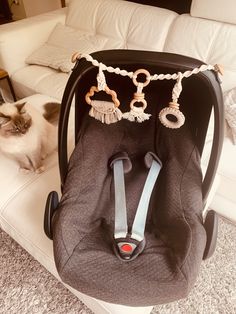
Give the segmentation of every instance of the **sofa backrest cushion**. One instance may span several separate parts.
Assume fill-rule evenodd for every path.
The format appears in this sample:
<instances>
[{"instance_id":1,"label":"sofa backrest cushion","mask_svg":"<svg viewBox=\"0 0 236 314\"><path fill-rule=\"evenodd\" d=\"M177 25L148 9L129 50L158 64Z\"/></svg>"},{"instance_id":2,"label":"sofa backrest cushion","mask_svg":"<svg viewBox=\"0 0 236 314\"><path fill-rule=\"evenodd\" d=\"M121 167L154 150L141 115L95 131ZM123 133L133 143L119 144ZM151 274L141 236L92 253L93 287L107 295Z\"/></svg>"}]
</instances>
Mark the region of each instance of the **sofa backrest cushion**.
<instances>
[{"instance_id":1,"label":"sofa backrest cushion","mask_svg":"<svg viewBox=\"0 0 236 314\"><path fill-rule=\"evenodd\" d=\"M156 50L162 50L169 29L177 15L177 13L164 9L150 6L146 6L130 2L118 0L72 0L69 5L66 21L66 25L75 28L79 29L87 33L95 35L98 34L107 37L108 39L103 49L109 49L124 48L133 49Z\"/></svg>"},{"instance_id":2,"label":"sofa backrest cushion","mask_svg":"<svg viewBox=\"0 0 236 314\"><path fill-rule=\"evenodd\" d=\"M236 16L235 12L236 8L236 1L234 0L192 0L191 12L191 16L195 17L199 17L228 23L236 24Z\"/></svg>"},{"instance_id":3,"label":"sofa backrest cushion","mask_svg":"<svg viewBox=\"0 0 236 314\"><path fill-rule=\"evenodd\" d=\"M199 59L209 64L221 64L225 71L223 78L222 88L225 91L232 89L236 84L236 60L235 55L236 33L236 25L218 22L200 18L194 18L189 15L185 14L178 17L175 21L174 25L169 33L165 44L164 51L174 53L182 54Z\"/></svg>"}]
</instances>

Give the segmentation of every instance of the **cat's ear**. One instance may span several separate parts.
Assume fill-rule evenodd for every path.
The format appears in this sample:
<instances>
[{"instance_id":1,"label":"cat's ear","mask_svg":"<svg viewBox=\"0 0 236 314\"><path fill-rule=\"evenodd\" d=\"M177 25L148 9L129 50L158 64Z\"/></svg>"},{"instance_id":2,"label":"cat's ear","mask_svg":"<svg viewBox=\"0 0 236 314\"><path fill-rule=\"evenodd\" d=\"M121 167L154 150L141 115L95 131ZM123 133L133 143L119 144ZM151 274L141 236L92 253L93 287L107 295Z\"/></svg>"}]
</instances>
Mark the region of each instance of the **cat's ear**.
<instances>
[{"instance_id":1,"label":"cat's ear","mask_svg":"<svg viewBox=\"0 0 236 314\"><path fill-rule=\"evenodd\" d=\"M4 116L4 115L0 113L0 128L5 124L10 121L10 117Z\"/></svg>"},{"instance_id":2,"label":"cat's ear","mask_svg":"<svg viewBox=\"0 0 236 314\"><path fill-rule=\"evenodd\" d=\"M26 111L24 107L26 103L25 101L24 103L16 104L16 107L19 113L24 114Z\"/></svg>"}]
</instances>

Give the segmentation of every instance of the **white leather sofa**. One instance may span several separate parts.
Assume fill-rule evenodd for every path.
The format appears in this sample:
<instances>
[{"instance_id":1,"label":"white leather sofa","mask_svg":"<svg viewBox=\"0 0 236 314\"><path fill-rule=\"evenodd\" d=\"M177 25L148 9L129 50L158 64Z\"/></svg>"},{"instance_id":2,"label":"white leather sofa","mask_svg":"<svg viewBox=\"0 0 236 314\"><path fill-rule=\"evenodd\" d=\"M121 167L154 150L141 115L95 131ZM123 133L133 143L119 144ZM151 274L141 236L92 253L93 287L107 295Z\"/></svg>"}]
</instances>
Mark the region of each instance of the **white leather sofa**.
<instances>
[{"instance_id":1,"label":"white leather sofa","mask_svg":"<svg viewBox=\"0 0 236 314\"><path fill-rule=\"evenodd\" d=\"M28 97L34 104L39 106L48 99L54 99L61 100L66 82L70 74L44 66L26 63L27 58L44 44L50 42L50 35L58 22L66 26L66 32L71 28L94 39L98 37L99 49L121 48L162 51L177 53L197 58L211 64L220 63L225 67L225 74L223 78L222 88L225 93L236 86L236 27L235 0L225 0L223 4L221 0L193 0L190 14L179 15L172 11L155 7L147 6L120 0L74 0L70 2L69 7L9 24L0 26L0 67L8 71L18 98ZM52 273L57 276L52 253L52 242L45 237L43 230L43 220L45 201L48 193L52 190L60 190L60 185L57 161L57 156L55 153L46 160L46 171L40 175L32 173L27 175L19 173L17 165L12 161L0 154L0 171L2 179L0 183L0 223L1 227ZM236 222L236 147L226 133L224 144L223 153L218 171L219 185L210 205L212 209L231 220ZM141 308L133 308L110 304L90 298L78 292L72 291L96 313L147 313L151 312L151 307ZM209 129L202 163L206 165L211 144L212 124ZM2 80L0 89L5 98L9 98L7 87ZM65 48L68 48L67 37L64 32Z\"/></svg>"}]
</instances>

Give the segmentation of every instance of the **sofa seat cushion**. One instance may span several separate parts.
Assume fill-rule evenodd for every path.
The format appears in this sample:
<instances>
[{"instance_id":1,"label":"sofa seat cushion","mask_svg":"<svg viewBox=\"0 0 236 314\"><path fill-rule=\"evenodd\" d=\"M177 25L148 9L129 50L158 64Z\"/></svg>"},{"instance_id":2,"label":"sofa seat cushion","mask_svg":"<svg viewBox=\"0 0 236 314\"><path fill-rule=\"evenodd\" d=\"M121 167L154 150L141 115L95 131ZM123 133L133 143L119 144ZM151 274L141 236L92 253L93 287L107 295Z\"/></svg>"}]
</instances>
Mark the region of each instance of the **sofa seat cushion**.
<instances>
[{"instance_id":1,"label":"sofa seat cushion","mask_svg":"<svg viewBox=\"0 0 236 314\"><path fill-rule=\"evenodd\" d=\"M20 98L31 95L37 93L48 95L57 99L57 100L61 100L63 95L66 84L70 74L57 71L48 67L44 67L36 65L31 65L20 69L13 74L11 78L13 82L16 94Z\"/></svg>"},{"instance_id":2,"label":"sofa seat cushion","mask_svg":"<svg viewBox=\"0 0 236 314\"><path fill-rule=\"evenodd\" d=\"M212 201L210 207L220 214L229 219L236 222L236 206L235 208L236 200L236 195L235 191L236 181L236 169L235 165L236 155L236 146L232 144L232 140L228 135L224 139L222 152L217 173L218 178L219 176L219 185ZM206 169L209 160L212 143L213 128L210 127L206 140L202 158L202 166Z\"/></svg>"},{"instance_id":3,"label":"sofa seat cushion","mask_svg":"<svg viewBox=\"0 0 236 314\"><path fill-rule=\"evenodd\" d=\"M233 88L233 89L229 91L224 94L225 113L225 117L227 121L230 130L230 134L232 138L234 145L236 145L236 88Z\"/></svg>"},{"instance_id":4,"label":"sofa seat cushion","mask_svg":"<svg viewBox=\"0 0 236 314\"><path fill-rule=\"evenodd\" d=\"M53 273L53 269L51 261L52 251L52 247L50 242L43 233L43 213L46 199L49 189L55 189L59 190L59 185L57 184L59 179L58 171L56 165L56 154L55 154L49 158L46 163L47 170L43 173L39 175L33 173L27 174L20 173L17 165L12 161L1 155L0 170L5 179L1 183L0 220L1 228L11 235L14 239L28 251L37 259L43 259L44 261L43 265Z\"/></svg>"},{"instance_id":5,"label":"sofa seat cushion","mask_svg":"<svg viewBox=\"0 0 236 314\"><path fill-rule=\"evenodd\" d=\"M220 176L220 184L216 194L211 205L216 211L232 221L236 222L236 195L235 191L236 183L236 169L235 165L236 155L236 146L232 145L232 142L230 138L226 137L224 141L223 149L221 158L219 168L217 172Z\"/></svg>"},{"instance_id":6,"label":"sofa seat cushion","mask_svg":"<svg viewBox=\"0 0 236 314\"><path fill-rule=\"evenodd\" d=\"M24 243L28 250L33 250L33 256L44 255L46 263L52 252L51 246L48 242L46 236L42 238L42 226L38 221L42 221L45 199L49 189L56 188L59 192L59 176L57 164L57 154L56 152L46 158L45 163L46 171L40 174L33 173L22 173L19 169L19 165L13 160L8 158L1 153L0 158L0 171L3 178L0 183L1 194L0 203L0 223L2 228L11 234L14 234L13 238L20 237L20 244ZM40 109L47 102L56 101L52 98L44 95L33 95L33 96L25 98L23 100ZM52 270L49 262L49 269Z\"/></svg>"}]
</instances>

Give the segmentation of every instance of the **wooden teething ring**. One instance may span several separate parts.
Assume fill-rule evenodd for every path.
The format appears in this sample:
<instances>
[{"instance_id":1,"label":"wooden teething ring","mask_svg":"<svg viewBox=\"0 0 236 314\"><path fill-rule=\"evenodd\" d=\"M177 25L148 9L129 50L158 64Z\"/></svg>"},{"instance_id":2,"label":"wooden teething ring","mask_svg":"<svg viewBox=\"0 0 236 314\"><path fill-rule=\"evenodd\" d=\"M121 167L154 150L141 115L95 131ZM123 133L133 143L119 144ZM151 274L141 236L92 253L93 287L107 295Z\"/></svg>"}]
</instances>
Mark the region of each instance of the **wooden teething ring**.
<instances>
[{"instance_id":1,"label":"wooden teething ring","mask_svg":"<svg viewBox=\"0 0 236 314\"><path fill-rule=\"evenodd\" d=\"M142 83L144 88L146 86L150 83L150 73L145 69L140 69L136 70L133 74L133 81L134 85L138 86L140 82L137 81L137 76L140 74L145 74L146 76L146 81Z\"/></svg>"},{"instance_id":2,"label":"wooden teething ring","mask_svg":"<svg viewBox=\"0 0 236 314\"><path fill-rule=\"evenodd\" d=\"M144 98L140 98L136 99L134 95L134 99L130 102L130 108L132 109L139 108L143 108L141 109L145 110L147 106L147 103L145 99ZM141 107L137 107L133 105L137 102L139 102L140 104L140 102L144 105Z\"/></svg>"},{"instance_id":3,"label":"wooden teething ring","mask_svg":"<svg viewBox=\"0 0 236 314\"><path fill-rule=\"evenodd\" d=\"M105 90L106 94L111 95L112 99L113 102L116 108L118 108L120 104L119 99L118 101L117 95L115 91L108 88L110 87L106 86L105 87L104 92ZM99 87L93 86L89 89L91 90L86 94L85 99L88 104L91 105L92 101L90 97L92 97L93 96L95 92L100 92L98 88Z\"/></svg>"},{"instance_id":4,"label":"wooden teething ring","mask_svg":"<svg viewBox=\"0 0 236 314\"><path fill-rule=\"evenodd\" d=\"M141 89L146 86L150 83L150 74L147 70L143 69L139 69L135 71L133 75L133 81L134 85L138 87L139 86L141 85L142 87ZM132 100L130 103L130 108L135 110L135 108L142 108L143 112L146 109L147 105L147 103L144 97L145 95L144 93L140 92L137 91L134 95ZM138 82L137 80L137 76L140 74L145 74L146 76L146 81L144 82ZM137 102L141 102L142 103L142 107L137 107L133 105Z\"/></svg>"},{"instance_id":5,"label":"wooden teething ring","mask_svg":"<svg viewBox=\"0 0 236 314\"><path fill-rule=\"evenodd\" d=\"M168 128L175 129L179 128L184 124L185 120L185 118L183 114L179 109L179 105L178 103L170 102L168 107L162 109L159 114L159 118L161 122L164 126ZM176 121L171 121L166 117L169 115L171 115L175 117L176 119Z\"/></svg>"}]
</instances>

